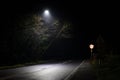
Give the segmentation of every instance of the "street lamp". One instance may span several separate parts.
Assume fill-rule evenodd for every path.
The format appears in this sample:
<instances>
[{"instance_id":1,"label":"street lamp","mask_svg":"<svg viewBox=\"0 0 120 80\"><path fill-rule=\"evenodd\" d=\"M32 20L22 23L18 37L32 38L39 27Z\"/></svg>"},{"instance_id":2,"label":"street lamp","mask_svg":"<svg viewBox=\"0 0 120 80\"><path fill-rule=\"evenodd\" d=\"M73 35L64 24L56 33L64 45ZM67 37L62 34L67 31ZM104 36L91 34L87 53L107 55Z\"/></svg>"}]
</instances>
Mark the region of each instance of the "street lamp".
<instances>
[{"instance_id":1,"label":"street lamp","mask_svg":"<svg viewBox=\"0 0 120 80\"><path fill-rule=\"evenodd\" d=\"M51 24L53 22L53 18L49 9L45 9L42 14L42 17L43 19L46 23Z\"/></svg>"},{"instance_id":2,"label":"street lamp","mask_svg":"<svg viewBox=\"0 0 120 80\"><path fill-rule=\"evenodd\" d=\"M89 46L91 50L91 59L93 55L93 52L92 54L94 46L95 45L91 44Z\"/></svg>"},{"instance_id":3,"label":"street lamp","mask_svg":"<svg viewBox=\"0 0 120 80\"><path fill-rule=\"evenodd\" d=\"M50 14L49 10L45 10L44 13L45 16L49 16Z\"/></svg>"}]
</instances>

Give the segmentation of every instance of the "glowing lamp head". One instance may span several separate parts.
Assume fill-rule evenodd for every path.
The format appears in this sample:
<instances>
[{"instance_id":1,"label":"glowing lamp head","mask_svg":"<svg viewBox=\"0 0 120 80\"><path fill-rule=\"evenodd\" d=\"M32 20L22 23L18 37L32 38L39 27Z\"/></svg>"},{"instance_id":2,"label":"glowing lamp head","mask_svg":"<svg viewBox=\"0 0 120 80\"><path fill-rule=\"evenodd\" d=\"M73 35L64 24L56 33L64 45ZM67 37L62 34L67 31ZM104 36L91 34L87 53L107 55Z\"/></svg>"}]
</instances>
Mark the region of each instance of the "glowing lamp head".
<instances>
[{"instance_id":1,"label":"glowing lamp head","mask_svg":"<svg viewBox=\"0 0 120 80\"><path fill-rule=\"evenodd\" d=\"M44 15L48 16L50 14L49 10L45 10L44 13Z\"/></svg>"},{"instance_id":2,"label":"glowing lamp head","mask_svg":"<svg viewBox=\"0 0 120 80\"><path fill-rule=\"evenodd\" d=\"M90 49L93 49L95 47L93 46L95 45L91 44L89 45Z\"/></svg>"}]
</instances>

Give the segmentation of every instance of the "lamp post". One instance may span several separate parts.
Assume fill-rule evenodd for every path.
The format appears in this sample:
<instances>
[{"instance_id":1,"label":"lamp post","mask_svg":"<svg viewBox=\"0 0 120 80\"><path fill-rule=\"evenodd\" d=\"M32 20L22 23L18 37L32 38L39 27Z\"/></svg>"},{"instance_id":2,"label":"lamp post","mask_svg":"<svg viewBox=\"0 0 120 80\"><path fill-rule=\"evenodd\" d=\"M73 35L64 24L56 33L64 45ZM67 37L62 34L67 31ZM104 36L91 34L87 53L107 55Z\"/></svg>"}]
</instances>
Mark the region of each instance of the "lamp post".
<instances>
[{"instance_id":1,"label":"lamp post","mask_svg":"<svg viewBox=\"0 0 120 80\"><path fill-rule=\"evenodd\" d=\"M94 46L95 45L91 44L89 46L91 50L91 59L93 55L93 52L92 54Z\"/></svg>"}]
</instances>

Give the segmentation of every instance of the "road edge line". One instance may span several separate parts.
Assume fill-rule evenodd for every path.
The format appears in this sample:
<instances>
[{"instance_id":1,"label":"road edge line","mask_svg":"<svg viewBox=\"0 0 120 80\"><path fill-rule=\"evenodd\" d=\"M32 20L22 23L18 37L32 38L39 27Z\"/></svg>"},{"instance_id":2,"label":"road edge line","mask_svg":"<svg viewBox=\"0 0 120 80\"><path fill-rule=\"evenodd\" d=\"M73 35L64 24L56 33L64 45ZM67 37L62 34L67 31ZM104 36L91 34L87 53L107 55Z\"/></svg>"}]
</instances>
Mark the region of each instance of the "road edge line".
<instances>
[{"instance_id":1,"label":"road edge line","mask_svg":"<svg viewBox=\"0 0 120 80\"><path fill-rule=\"evenodd\" d=\"M79 68L85 61L86 60L83 61L74 69L72 71L64 80L69 80L73 77L74 73L76 73Z\"/></svg>"}]
</instances>

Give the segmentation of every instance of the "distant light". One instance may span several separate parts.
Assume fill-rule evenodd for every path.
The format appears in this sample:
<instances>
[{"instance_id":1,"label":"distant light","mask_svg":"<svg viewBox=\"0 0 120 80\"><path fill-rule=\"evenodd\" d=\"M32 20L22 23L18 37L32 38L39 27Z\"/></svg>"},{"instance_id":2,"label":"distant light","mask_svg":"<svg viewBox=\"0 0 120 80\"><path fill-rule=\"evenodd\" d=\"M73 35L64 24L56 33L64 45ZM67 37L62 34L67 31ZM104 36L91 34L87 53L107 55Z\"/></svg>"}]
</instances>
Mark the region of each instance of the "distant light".
<instances>
[{"instance_id":1,"label":"distant light","mask_svg":"<svg viewBox=\"0 0 120 80\"><path fill-rule=\"evenodd\" d=\"M93 46L95 45L91 44L89 45L90 49L93 49L95 47Z\"/></svg>"},{"instance_id":2,"label":"distant light","mask_svg":"<svg viewBox=\"0 0 120 80\"><path fill-rule=\"evenodd\" d=\"M44 13L46 16L50 15L50 14L49 10L45 10Z\"/></svg>"}]
</instances>

